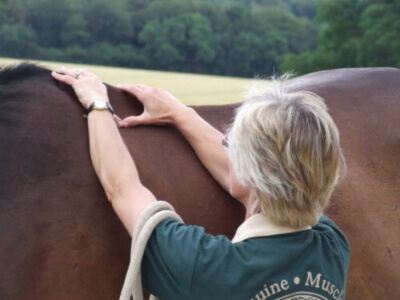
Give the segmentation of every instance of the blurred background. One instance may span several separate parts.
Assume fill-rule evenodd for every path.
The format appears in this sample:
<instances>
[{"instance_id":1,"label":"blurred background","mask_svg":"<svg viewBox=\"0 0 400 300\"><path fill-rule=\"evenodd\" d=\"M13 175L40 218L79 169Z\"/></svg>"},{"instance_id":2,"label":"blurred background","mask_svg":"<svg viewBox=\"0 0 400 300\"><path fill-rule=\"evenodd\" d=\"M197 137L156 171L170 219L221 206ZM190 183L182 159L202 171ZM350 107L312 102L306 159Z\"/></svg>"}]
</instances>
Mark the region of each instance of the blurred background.
<instances>
[{"instance_id":1,"label":"blurred background","mask_svg":"<svg viewBox=\"0 0 400 300\"><path fill-rule=\"evenodd\" d=\"M256 76L266 76L292 71L299 75L315 71L335 68L381 66L400 67L400 0L162 0L0 0L0 57L81 63L131 68L252 78Z\"/></svg>"}]
</instances>

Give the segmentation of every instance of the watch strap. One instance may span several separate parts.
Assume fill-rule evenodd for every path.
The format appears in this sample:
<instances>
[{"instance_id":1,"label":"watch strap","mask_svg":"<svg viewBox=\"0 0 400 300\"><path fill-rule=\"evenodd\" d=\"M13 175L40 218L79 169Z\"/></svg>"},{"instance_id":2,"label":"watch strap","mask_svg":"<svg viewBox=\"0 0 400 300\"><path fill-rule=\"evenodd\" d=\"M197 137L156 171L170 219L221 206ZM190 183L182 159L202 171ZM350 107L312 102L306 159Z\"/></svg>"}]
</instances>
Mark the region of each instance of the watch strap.
<instances>
[{"instance_id":1,"label":"watch strap","mask_svg":"<svg viewBox=\"0 0 400 300\"><path fill-rule=\"evenodd\" d=\"M113 115L114 113L114 112L113 108L109 102L101 100L103 101L100 102L105 102L106 106L107 107L101 108L102 109L96 107L96 101L91 104L88 108L88 115L91 111L95 110L98 110L103 111L101 110L106 110L108 109Z\"/></svg>"}]
</instances>

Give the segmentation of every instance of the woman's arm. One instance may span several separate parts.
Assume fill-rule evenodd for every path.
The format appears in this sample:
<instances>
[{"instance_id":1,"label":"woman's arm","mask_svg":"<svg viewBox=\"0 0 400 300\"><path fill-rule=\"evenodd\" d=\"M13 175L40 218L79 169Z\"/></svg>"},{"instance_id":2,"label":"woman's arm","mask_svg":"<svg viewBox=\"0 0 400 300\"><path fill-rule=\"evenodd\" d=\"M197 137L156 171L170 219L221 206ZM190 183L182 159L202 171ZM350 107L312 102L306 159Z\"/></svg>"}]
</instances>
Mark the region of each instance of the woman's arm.
<instances>
[{"instance_id":1,"label":"woman's arm","mask_svg":"<svg viewBox=\"0 0 400 300\"><path fill-rule=\"evenodd\" d=\"M128 231L131 236L137 219L140 214L151 202L156 201L155 197L141 182L136 167L132 158L120 135L112 114L109 110L98 111L93 109L88 116L88 123L90 152L93 165L107 196L113 207L116 213ZM57 80L67 83L73 87L82 105L87 109L92 102L99 100L109 102L108 98L107 91L104 85L98 77L91 73L83 70L75 70L61 69L62 74L53 72L52 75ZM74 75L80 73L80 76L76 79Z\"/></svg>"},{"instance_id":2,"label":"woman's arm","mask_svg":"<svg viewBox=\"0 0 400 300\"><path fill-rule=\"evenodd\" d=\"M177 128L191 145L198 157L217 182L228 192L230 187L229 180L229 159L227 150L223 147L222 142L224 135L199 116L192 108L187 108L187 112L182 114L177 114L174 123Z\"/></svg>"},{"instance_id":3,"label":"woman's arm","mask_svg":"<svg viewBox=\"0 0 400 300\"><path fill-rule=\"evenodd\" d=\"M151 202L156 201L155 196L145 187L141 183L136 167L132 158L118 131L118 129L110 112L93 110L88 116L88 123L90 152L93 165L106 194L116 213L131 236L137 219L141 213Z\"/></svg>"},{"instance_id":4,"label":"woman's arm","mask_svg":"<svg viewBox=\"0 0 400 300\"><path fill-rule=\"evenodd\" d=\"M229 192L230 185L229 182L229 161L227 152L222 145L223 134L214 128L197 114L193 109L186 106L169 93L164 90L144 85L120 85L119 88L134 95L144 106L144 112L139 116L125 118L120 125L126 127L140 125L163 125L170 124L175 126L183 135L190 144L203 164L222 187Z\"/></svg>"}]
</instances>

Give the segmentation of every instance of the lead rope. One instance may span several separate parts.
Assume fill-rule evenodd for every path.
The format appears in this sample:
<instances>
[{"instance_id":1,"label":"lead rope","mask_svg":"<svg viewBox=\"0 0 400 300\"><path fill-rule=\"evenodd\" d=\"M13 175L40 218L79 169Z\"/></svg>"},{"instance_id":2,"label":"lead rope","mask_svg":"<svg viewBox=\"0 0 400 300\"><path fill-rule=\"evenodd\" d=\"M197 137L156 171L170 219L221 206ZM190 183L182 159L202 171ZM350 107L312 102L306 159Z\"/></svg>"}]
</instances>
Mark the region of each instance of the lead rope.
<instances>
[{"instance_id":1,"label":"lead rope","mask_svg":"<svg viewBox=\"0 0 400 300\"><path fill-rule=\"evenodd\" d=\"M173 207L168 203L164 201L157 201L150 204L140 215L136 223L132 238L130 263L127 272L119 300L130 300L132 295L132 300L143 300L142 284L141 279L141 263L146 245L155 227L161 222L166 219L172 218L178 221L183 222L179 215L175 211ZM154 300L159 299L152 295L151 295L149 300Z\"/></svg>"}]
</instances>

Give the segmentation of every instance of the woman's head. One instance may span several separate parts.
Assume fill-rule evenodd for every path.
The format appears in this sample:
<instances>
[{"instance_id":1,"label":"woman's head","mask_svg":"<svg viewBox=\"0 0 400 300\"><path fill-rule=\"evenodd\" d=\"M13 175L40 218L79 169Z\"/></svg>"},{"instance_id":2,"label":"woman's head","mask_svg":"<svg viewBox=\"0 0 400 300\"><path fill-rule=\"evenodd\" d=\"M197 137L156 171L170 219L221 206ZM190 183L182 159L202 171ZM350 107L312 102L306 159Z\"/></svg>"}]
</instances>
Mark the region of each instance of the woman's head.
<instances>
[{"instance_id":1,"label":"woman's head","mask_svg":"<svg viewBox=\"0 0 400 300\"><path fill-rule=\"evenodd\" d=\"M286 93L277 88L268 88L249 95L244 103L237 110L235 119L228 133L230 146L229 154L235 175L240 183L251 188L256 198L251 211L265 213L276 224L297 228L315 224L319 219L328 203L334 186L338 180L340 169L345 164L339 143L339 134L336 126L328 113L324 100L314 94L308 92Z\"/></svg>"}]
</instances>

